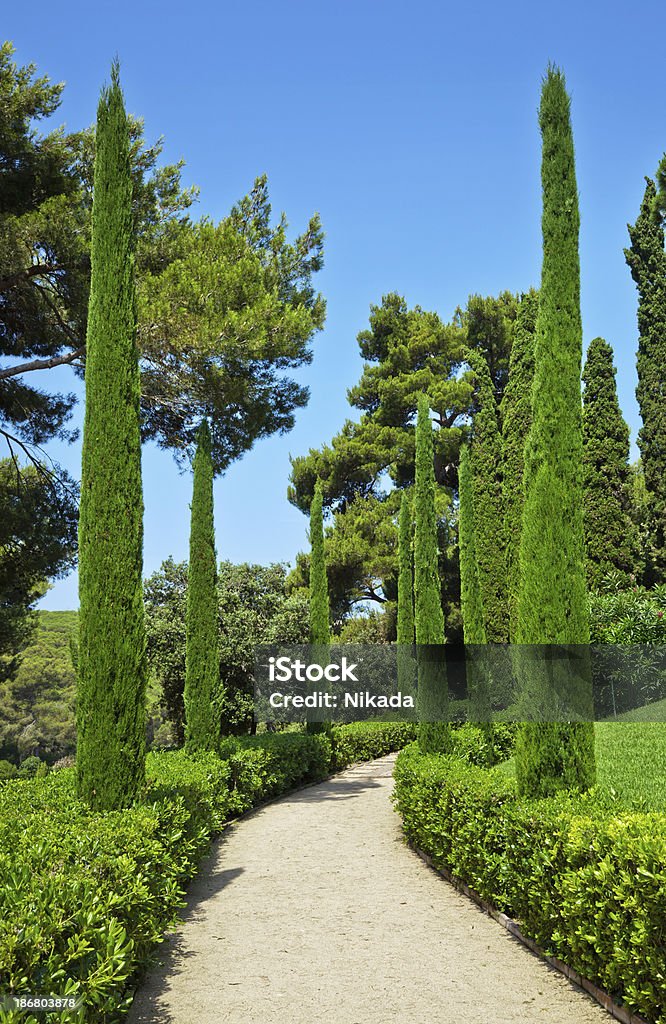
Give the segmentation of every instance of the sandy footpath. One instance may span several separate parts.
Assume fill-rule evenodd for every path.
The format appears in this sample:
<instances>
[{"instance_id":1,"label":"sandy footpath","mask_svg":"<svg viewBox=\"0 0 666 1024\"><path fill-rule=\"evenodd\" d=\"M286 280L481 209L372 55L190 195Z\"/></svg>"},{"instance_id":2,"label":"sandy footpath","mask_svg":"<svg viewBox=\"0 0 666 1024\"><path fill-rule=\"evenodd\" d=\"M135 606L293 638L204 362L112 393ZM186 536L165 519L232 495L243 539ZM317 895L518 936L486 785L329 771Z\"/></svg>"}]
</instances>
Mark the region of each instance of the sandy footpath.
<instances>
[{"instance_id":1,"label":"sandy footpath","mask_svg":"<svg viewBox=\"0 0 666 1024\"><path fill-rule=\"evenodd\" d=\"M253 813L226 831L190 888L182 925L162 946L160 963L138 991L128 1020L134 1024L454 1024L610 1024L611 1016L532 954L421 861L402 841L399 819L390 802L392 757L353 768L329 781L284 798Z\"/></svg>"}]
</instances>

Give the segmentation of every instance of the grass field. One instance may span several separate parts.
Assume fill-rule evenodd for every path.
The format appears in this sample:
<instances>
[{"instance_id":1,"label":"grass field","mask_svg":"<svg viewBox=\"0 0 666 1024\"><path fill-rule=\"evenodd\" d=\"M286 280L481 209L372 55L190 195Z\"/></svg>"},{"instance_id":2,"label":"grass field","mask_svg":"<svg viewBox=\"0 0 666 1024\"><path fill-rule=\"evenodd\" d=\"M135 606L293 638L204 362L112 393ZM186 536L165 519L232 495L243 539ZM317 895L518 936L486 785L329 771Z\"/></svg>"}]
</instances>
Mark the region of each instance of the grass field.
<instances>
[{"instance_id":1,"label":"grass field","mask_svg":"<svg viewBox=\"0 0 666 1024\"><path fill-rule=\"evenodd\" d=\"M595 727L598 781L604 789L614 791L623 803L636 809L647 810L666 810L666 722L650 722L622 721L597 723Z\"/></svg>"}]
</instances>

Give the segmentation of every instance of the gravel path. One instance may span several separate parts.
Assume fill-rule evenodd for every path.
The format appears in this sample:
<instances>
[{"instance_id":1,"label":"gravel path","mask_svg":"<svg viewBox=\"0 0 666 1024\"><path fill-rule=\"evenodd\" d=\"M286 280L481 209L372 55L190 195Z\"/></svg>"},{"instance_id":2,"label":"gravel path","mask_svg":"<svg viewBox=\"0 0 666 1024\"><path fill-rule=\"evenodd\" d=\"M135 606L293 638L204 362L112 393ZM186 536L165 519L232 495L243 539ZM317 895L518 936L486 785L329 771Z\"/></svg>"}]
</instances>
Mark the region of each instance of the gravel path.
<instances>
[{"instance_id":1,"label":"gravel path","mask_svg":"<svg viewBox=\"0 0 666 1024\"><path fill-rule=\"evenodd\" d=\"M160 964L137 993L128 1021L136 1024L418 1024L610 1024L612 1017L531 953L421 861L402 841L398 816L390 804L392 757L350 769L332 779L265 806L227 830L191 887L183 923L162 947Z\"/></svg>"}]
</instances>

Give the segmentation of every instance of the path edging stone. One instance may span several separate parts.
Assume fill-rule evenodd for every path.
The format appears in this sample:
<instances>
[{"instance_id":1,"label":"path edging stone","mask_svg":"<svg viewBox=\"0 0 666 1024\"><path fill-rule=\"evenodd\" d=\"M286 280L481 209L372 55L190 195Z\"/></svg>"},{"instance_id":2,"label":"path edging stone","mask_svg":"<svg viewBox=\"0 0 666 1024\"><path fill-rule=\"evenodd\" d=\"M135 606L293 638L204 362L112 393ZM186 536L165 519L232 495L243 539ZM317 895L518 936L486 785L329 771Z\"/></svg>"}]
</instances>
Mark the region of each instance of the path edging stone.
<instances>
[{"instance_id":1,"label":"path edging stone","mask_svg":"<svg viewBox=\"0 0 666 1024\"><path fill-rule=\"evenodd\" d=\"M431 869L442 876L460 892L478 905L485 913L496 921L527 948L550 966L565 976L574 984L586 992L617 1020L623 1024L649 1024L645 1020L614 1001L608 993L581 975L568 965L557 958L547 954L532 940L523 934L517 922L495 908L474 890L444 867L437 866L431 856L410 842L409 846Z\"/></svg>"}]
</instances>

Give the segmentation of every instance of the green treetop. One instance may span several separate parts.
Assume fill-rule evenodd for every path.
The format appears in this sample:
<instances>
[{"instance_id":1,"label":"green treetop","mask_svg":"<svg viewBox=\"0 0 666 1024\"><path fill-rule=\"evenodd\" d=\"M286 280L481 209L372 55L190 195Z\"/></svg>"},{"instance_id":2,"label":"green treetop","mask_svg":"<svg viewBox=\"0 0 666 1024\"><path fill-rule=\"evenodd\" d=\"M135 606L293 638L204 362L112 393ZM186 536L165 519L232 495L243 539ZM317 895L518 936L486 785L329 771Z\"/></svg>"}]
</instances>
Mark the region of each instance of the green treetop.
<instances>
[{"instance_id":1,"label":"green treetop","mask_svg":"<svg viewBox=\"0 0 666 1024\"><path fill-rule=\"evenodd\" d=\"M488 366L482 353L470 351L467 357L475 380L476 408L473 418L471 448L471 458L476 554L479 584L481 591L486 636L489 642L502 642L508 639L508 616L506 600L506 577L504 523L501 475L501 443L494 390Z\"/></svg>"},{"instance_id":2,"label":"green treetop","mask_svg":"<svg viewBox=\"0 0 666 1024\"><path fill-rule=\"evenodd\" d=\"M520 645L588 644L590 636L586 588L583 519L581 380L582 334L580 310L579 217L569 99L562 72L550 67L543 83L539 118L542 137L543 257L535 349L535 367L532 397L532 420L525 450L525 492L521 540L517 638ZM595 782L594 739L592 721L543 723L532 721L521 727L516 750L517 777L520 791L537 797L563 787L586 789ZM546 700L562 690L559 683L553 688L555 667L546 665ZM587 707L586 693L573 694L578 709ZM587 686L584 678L578 688Z\"/></svg>"},{"instance_id":3,"label":"green treetop","mask_svg":"<svg viewBox=\"0 0 666 1024\"><path fill-rule=\"evenodd\" d=\"M213 469L210 434L207 422L203 421L199 429L199 439L193 466L193 494L192 498L186 620L186 663L184 697L186 746L190 749L215 749L218 740L219 720L214 704L219 677L215 539L214 532Z\"/></svg>"},{"instance_id":4,"label":"green treetop","mask_svg":"<svg viewBox=\"0 0 666 1024\"><path fill-rule=\"evenodd\" d=\"M134 225L128 125L116 66L110 87L104 90L98 107L92 238L92 271L87 340L86 391L79 532L80 643L78 660L77 745L78 793L97 809L115 809L131 803L143 785L145 766L145 650L142 575L142 486L141 482L140 389L134 293Z\"/></svg>"},{"instance_id":5,"label":"green treetop","mask_svg":"<svg viewBox=\"0 0 666 1024\"><path fill-rule=\"evenodd\" d=\"M638 291L638 318L639 340L637 362L638 385L636 392L642 423L638 438L645 484L649 497L648 524L651 550L646 582L653 584L666 581L666 374L666 259L663 222L659 215L654 181L646 178L646 187L639 215L634 225L628 227L631 245L624 253ZM662 161L660 170L662 186L666 183L666 161Z\"/></svg>"},{"instance_id":6,"label":"green treetop","mask_svg":"<svg viewBox=\"0 0 666 1024\"><path fill-rule=\"evenodd\" d=\"M612 347L603 339L595 338L589 345L584 369L583 428L584 449L583 462L585 502L585 534L588 582L593 589L598 589L605 575L614 571L616 580L623 579L626 586L637 569L637 537L631 514L629 455L629 429L622 415L617 396Z\"/></svg>"},{"instance_id":7,"label":"green treetop","mask_svg":"<svg viewBox=\"0 0 666 1024\"><path fill-rule=\"evenodd\" d=\"M511 641L515 640L517 625L517 607L519 584L519 558L524 496L524 449L531 422L532 386L534 367L534 342L538 303L538 293L532 290L522 297L513 336L508 380L501 403L502 441L502 502L504 513L504 535L506 546L506 589L508 612L508 634Z\"/></svg>"}]
</instances>

